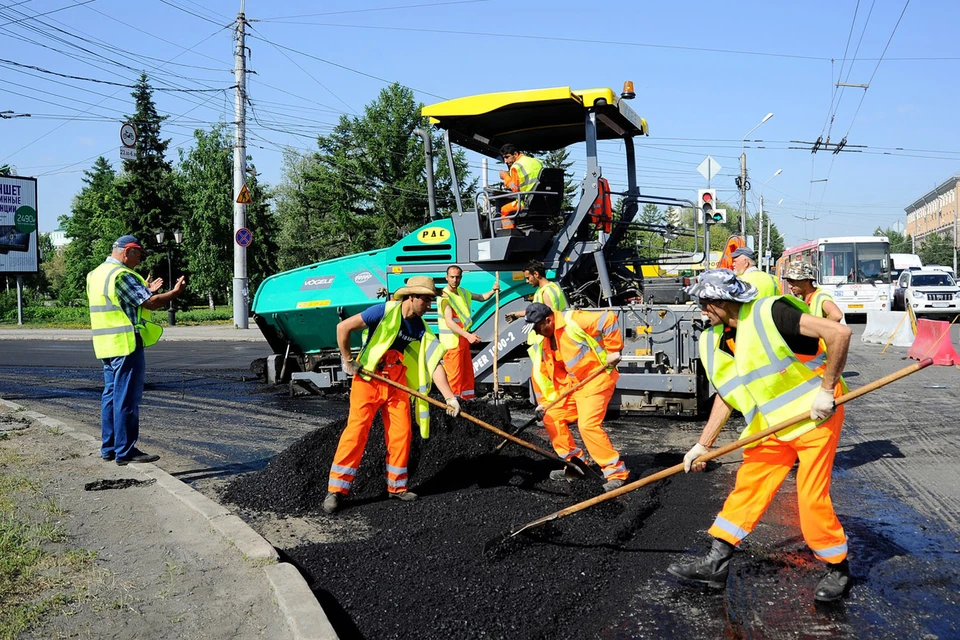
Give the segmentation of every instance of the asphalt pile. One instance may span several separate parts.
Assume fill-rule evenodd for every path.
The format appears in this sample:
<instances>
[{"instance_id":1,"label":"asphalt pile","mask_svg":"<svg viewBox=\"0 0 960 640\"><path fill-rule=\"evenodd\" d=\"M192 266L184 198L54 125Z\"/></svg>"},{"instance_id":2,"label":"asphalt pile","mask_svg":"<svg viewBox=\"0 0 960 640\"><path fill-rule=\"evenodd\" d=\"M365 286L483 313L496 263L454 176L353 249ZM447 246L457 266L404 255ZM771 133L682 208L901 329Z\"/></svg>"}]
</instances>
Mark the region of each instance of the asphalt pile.
<instances>
[{"instance_id":1,"label":"asphalt pile","mask_svg":"<svg viewBox=\"0 0 960 640\"><path fill-rule=\"evenodd\" d=\"M500 453L492 453L501 438L463 419L449 419L441 410L433 411L431 437L425 441L414 434L410 464L411 487L422 499L408 503L385 497L383 423L377 418L353 489L337 515L325 516L321 510L329 469L343 422L315 431L294 444L261 470L237 479L224 490L222 498L248 510L337 518L361 517L372 533L335 543L306 544L284 552L306 575L341 638L529 638L598 637L610 619L624 619L634 585L663 570L679 544L693 544L695 537L688 521L702 511L704 525L713 506L701 496L695 508L690 502L662 510L664 495L672 490L669 480L530 530L484 552L485 543L526 523L603 493L599 480L587 478L573 482L549 480L548 473L562 465L509 443ZM679 456L650 454L625 458L634 479L678 462ZM665 511L669 521L684 521L681 533L661 523L653 541L640 535L650 515ZM464 405L465 412L509 431L493 407L479 400ZM648 552L658 547L672 551L666 555Z\"/></svg>"}]
</instances>

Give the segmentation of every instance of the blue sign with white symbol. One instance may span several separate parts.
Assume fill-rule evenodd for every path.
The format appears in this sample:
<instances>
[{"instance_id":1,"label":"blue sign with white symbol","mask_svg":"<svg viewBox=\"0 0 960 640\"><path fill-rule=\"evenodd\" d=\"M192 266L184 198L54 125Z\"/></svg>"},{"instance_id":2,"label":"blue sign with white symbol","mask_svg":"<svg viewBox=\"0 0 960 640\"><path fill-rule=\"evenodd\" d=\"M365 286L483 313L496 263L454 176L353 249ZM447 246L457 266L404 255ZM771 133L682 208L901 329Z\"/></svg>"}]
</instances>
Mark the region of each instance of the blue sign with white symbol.
<instances>
[{"instance_id":1,"label":"blue sign with white symbol","mask_svg":"<svg viewBox=\"0 0 960 640\"><path fill-rule=\"evenodd\" d=\"M253 238L252 233L249 229L241 227L236 231L235 238L237 244L242 247L248 247L252 242Z\"/></svg>"}]
</instances>

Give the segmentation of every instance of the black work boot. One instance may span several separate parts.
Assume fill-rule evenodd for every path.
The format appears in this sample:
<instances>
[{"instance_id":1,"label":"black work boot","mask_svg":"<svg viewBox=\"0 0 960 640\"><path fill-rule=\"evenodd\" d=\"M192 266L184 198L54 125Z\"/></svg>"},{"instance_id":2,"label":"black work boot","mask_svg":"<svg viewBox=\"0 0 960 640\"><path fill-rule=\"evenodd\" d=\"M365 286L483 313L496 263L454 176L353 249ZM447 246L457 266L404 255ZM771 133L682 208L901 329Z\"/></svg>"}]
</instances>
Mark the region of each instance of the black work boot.
<instances>
[{"instance_id":1,"label":"black work boot","mask_svg":"<svg viewBox=\"0 0 960 640\"><path fill-rule=\"evenodd\" d=\"M710 552L704 557L687 564L674 563L669 566L667 572L683 580L703 584L715 588L725 588L727 579L729 559L733 556L735 546L725 541L718 539L714 539Z\"/></svg>"},{"instance_id":2,"label":"black work boot","mask_svg":"<svg viewBox=\"0 0 960 640\"><path fill-rule=\"evenodd\" d=\"M848 561L845 559L839 563L833 564L827 563L827 571L818 584L815 593L815 600L823 602L829 602L837 600L843 597L849 585L850 577Z\"/></svg>"}]
</instances>

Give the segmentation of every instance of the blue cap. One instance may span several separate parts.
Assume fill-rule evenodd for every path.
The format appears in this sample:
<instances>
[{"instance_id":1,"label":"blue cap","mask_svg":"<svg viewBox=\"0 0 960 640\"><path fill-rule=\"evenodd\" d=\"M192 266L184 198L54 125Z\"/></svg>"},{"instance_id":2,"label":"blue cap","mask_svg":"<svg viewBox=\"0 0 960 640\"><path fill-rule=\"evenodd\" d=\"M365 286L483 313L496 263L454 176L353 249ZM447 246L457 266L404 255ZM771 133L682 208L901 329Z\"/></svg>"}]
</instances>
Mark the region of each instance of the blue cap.
<instances>
[{"instance_id":1,"label":"blue cap","mask_svg":"<svg viewBox=\"0 0 960 640\"><path fill-rule=\"evenodd\" d=\"M553 314L553 310L547 305L540 303L530 303L525 310L525 323L536 324L551 316Z\"/></svg>"},{"instance_id":2,"label":"blue cap","mask_svg":"<svg viewBox=\"0 0 960 640\"><path fill-rule=\"evenodd\" d=\"M124 235L117 239L113 245L113 249L123 249L134 248L140 250L144 255L148 255L148 251L144 248L136 237L132 235Z\"/></svg>"},{"instance_id":3,"label":"blue cap","mask_svg":"<svg viewBox=\"0 0 960 640\"><path fill-rule=\"evenodd\" d=\"M745 256L751 260L755 261L756 255L754 251L748 247L744 246L737 249L731 254L731 258L735 258L741 256Z\"/></svg>"}]
</instances>

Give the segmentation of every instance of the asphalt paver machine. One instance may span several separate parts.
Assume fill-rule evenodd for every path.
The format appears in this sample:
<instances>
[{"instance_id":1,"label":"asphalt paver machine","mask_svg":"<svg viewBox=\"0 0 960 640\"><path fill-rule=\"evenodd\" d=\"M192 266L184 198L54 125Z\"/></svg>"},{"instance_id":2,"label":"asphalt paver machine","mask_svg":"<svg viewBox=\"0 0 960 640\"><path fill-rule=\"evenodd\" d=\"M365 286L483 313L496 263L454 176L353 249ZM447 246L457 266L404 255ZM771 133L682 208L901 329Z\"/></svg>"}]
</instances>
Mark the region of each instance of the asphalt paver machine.
<instances>
[{"instance_id":1,"label":"asphalt paver machine","mask_svg":"<svg viewBox=\"0 0 960 640\"><path fill-rule=\"evenodd\" d=\"M692 236L695 250L672 258L681 264L703 261L705 243L695 222L692 228L643 224L636 219L639 209L645 203L677 208L697 206L690 200L641 194L636 177L635 138L649 135L647 123L630 107L631 90L618 95L609 88L577 90L565 87L470 96L427 106L422 111L442 131L448 164L453 168L453 144L499 160L499 148L507 142L533 154L577 146L584 150L586 167L575 207L563 209L564 170L545 167L532 191L517 195L485 189L465 206L460 193L454 193L457 209L447 217L433 214L426 224L388 248L313 264L269 277L258 289L253 306L255 320L274 351L264 367L267 380L324 389L350 383L340 370L336 339L336 323L382 300L415 275L433 277L442 289L446 268L454 263L463 269L462 286L477 293L488 291L500 275L500 314L524 309L535 291L523 279L523 268L532 258L545 262L549 278L561 284L571 306L588 310L611 310L617 313L625 341L618 389L609 407L624 412L698 413L705 407L709 386L698 359L696 341L704 325L697 305L644 303L643 264L632 231L642 230L670 237ZM525 343L530 326L522 321L494 323L495 304L493 299L474 304L474 330L483 341L474 347L473 365L479 390L492 387L495 337L497 341L499 387L522 398L529 394L531 366ZM624 156L627 189L612 194L622 200L618 215L609 216L604 206L607 185L598 156L598 141L618 140ZM500 209L506 199L524 197L519 213L510 216L513 229L506 229ZM427 174L432 213L434 209L432 153L428 148ZM424 319L436 325L435 310Z\"/></svg>"}]
</instances>

